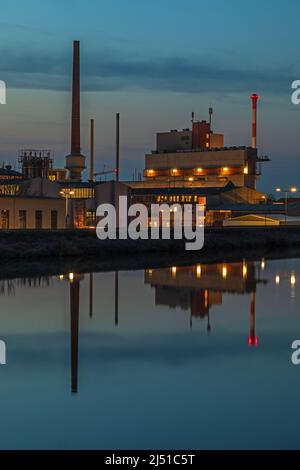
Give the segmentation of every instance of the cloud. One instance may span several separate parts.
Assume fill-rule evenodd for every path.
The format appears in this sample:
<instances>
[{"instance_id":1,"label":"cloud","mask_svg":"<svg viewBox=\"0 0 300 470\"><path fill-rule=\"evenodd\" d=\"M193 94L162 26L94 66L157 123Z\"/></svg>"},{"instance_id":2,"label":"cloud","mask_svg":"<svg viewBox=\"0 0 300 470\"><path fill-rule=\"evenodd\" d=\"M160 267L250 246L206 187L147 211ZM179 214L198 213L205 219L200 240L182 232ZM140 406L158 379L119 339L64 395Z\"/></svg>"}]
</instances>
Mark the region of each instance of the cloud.
<instances>
[{"instance_id":1,"label":"cloud","mask_svg":"<svg viewBox=\"0 0 300 470\"><path fill-rule=\"evenodd\" d=\"M243 92L255 89L261 92L273 94L287 94L290 90L290 85L295 76L290 69L283 70L234 68L226 66L221 63L213 63L204 59L192 60L181 57L153 58L145 59L119 55L110 51L101 51L98 55L89 53L82 57L82 86L84 91L147 90L195 93L207 92L228 93ZM62 55L58 56L52 53L18 53L2 50L0 54L0 67L1 79L5 80L9 88L20 88L43 89L60 91L69 90L71 81L71 57Z\"/></svg>"}]
</instances>

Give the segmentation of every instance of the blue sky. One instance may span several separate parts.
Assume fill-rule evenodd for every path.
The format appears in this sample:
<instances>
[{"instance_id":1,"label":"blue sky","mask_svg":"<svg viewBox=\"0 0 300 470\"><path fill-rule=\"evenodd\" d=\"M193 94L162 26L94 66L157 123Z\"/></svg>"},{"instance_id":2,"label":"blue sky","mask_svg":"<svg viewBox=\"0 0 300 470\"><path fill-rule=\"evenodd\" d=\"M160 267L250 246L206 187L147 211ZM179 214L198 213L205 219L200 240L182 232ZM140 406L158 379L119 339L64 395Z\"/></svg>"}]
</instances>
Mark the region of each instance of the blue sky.
<instances>
[{"instance_id":1,"label":"blue sky","mask_svg":"<svg viewBox=\"0 0 300 470\"><path fill-rule=\"evenodd\" d=\"M236 0L213 0L209 2L200 0L116 0L112 1L84 0L12 0L1 5L0 34L0 79L7 82L7 106L0 106L0 159L14 163L19 147L48 147L54 150L57 166L64 164L64 155L69 151L71 56L73 39L81 40L82 62L82 149L88 156L88 121L93 117L96 121L96 141L97 169L101 171L104 165L113 168L114 142L114 114L120 111L122 120L122 177L131 178L134 169L143 170L144 154L154 147L154 135L156 131L188 127L192 108L200 119L207 118L209 104L214 106L214 129L225 133L226 145L249 145L251 138L251 113L249 95L255 91L263 97L260 103L258 141L260 154L269 154L273 161L267 165L260 186L270 192L279 184L298 184L299 162L299 136L300 108L291 104L291 81L300 78L300 63L298 59L300 3L296 0L253 0L247 3Z\"/></svg>"}]
</instances>

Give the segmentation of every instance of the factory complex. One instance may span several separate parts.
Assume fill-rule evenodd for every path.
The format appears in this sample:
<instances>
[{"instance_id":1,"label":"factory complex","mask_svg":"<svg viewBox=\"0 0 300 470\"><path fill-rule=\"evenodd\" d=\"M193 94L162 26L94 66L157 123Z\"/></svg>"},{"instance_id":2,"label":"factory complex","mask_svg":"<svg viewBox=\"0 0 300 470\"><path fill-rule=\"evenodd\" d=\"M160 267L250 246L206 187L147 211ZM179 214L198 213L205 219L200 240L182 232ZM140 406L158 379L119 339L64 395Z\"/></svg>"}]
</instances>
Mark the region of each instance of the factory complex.
<instances>
[{"instance_id":1,"label":"factory complex","mask_svg":"<svg viewBox=\"0 0 300 470\"><path fill-rule=\"evenodd\" d=\"M65 168L54 168L52 150L38 149L21 149L18 156L20 171L15 171L9 164L0 168L0 229L82 229L95 228L97 222L96 211L98 206L103 203L118 205L119 196L126 196L131 203L143 203L150 209L150 204L201 204L205 206L205 224L211 226L222 226L239 225L239 219L242 225L271 225L292 222L293 217L300 214L297 204L270 200L267 195L257 190L257 179L262 175L262 165L270 160L267 156L259 155L257 147L257 105L259 98L257 94L252 94L252 139L251 146L235 147L225 147L224 142L224 134L212 131L213 109L209 107L208 120L196 121L193 112L190 128L157 133L155 150L146 154L143 178L133 181L122 181L120 177L120 115L116 114L116 161L112 163L113 170L99 173L95 170L95 164L99 164L94 151L94 119L90 123L89 179L83 182L82 175L87 166L87 158L82 154L80 133L80 41L74 41L73 50L72 114L70 153L65 158ZM111 181L97 180L105 174L111 175Z\"/></svg>"}]
</instances>

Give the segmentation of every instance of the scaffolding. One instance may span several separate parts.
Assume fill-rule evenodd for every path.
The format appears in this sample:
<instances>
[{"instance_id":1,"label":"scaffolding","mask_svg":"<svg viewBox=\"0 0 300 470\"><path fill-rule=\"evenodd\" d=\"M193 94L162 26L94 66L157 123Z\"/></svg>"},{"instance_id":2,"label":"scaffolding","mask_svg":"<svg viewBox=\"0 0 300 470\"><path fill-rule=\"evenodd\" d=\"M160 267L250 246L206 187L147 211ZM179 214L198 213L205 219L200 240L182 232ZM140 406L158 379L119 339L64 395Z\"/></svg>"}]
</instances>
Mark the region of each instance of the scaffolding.
<instances>
[{"instance_id":1,"label":"scaffolding","mask_svg":"<svg viewBox=\"0 0 300 470\"><path fill-rule=\"evenodd\" d=\"M22 173L24 179L28 179L40 177L45 178L49 178L49 172L53 167L53 155L50 150L38 149L23 149L25 150L20 150L18 158L19 165L21 169Z\"/></svg>"}]
</instances>

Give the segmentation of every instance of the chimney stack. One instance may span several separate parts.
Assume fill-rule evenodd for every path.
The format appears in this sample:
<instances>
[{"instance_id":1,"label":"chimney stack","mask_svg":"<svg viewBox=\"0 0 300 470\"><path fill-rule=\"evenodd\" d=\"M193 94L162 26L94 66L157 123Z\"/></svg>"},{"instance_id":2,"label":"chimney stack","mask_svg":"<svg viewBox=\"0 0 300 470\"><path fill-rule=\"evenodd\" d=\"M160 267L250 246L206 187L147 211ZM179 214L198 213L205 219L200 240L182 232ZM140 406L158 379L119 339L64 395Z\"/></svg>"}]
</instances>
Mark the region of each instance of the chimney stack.
<instances>
[{"instance_id":1,"label":"chimney stack","mask_svg":"<svg viewBox=\"0 0 300 470\"><path fill-rule=\"evenodd\" d=\"M120 115L118 112L116 115L116 181L119 182L120 172Z\"/></svg>"},{"instance_id":2,"label":"chimney stack","mask_svg":"<svg viewBox=\"0 0 300 470\"><path fill-rule=\"evenodd\" d=\"M257 148L257 101L258 101L260 97L256 94L252 94L251 98L252 102L252 148Z\"/></svg>"},{"instance_id":3,"label":"chimney stack","mask_svg":"<svg viewBox=\"0 0 300 470\"><path fill-rule=\"evenodd\" d=\"M89 178L92 183L94 180L94 119L91 119L90 122L90 178Z\"/></svg>"},{"instance_id":4,"label":"chimney stack","mask_svg":"<svg viewBox=\"0 0 300 470\"><path fill-rule=\"evenodd\" d=\"M69 171L69 179L75 181L80 181L82 172L85 168L85 157L81 154L80 133L80 41L74 41L73 46L73 71L72 94L72 119L71 142L71 153L66 158L66 167Z\"/></svg>"}]
</instances>

